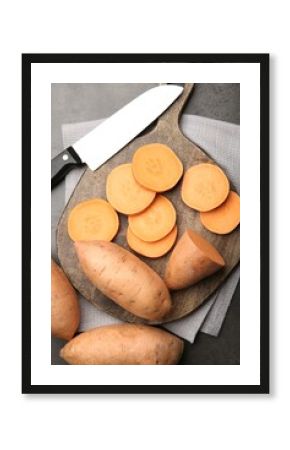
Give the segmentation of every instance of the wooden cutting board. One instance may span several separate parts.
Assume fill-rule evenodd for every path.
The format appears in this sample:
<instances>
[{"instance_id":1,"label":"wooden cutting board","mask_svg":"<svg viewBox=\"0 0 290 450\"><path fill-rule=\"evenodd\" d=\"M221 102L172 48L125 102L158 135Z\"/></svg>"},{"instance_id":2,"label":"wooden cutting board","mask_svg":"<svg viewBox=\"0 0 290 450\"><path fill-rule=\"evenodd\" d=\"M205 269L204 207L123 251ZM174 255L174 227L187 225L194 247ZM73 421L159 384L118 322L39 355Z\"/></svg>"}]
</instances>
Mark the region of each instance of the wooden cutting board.
<instances>
[{"instance_id":1,"label":"wooden cutting board","mask_svg":"<svg viewBox=\"0 0 290 450\"><path fill-rule=\"evenodd\" d=\"M93 286L83 273L79 265L74 249L73 243L70 239L67 232L67 222L70 211L75 205L86 199L97 197L106 198L105 189L107 176L113 168L121 164L131 162L135 150L142 145L154 142L159 142L167 145L174 150L184 165L184 170L195 164L203 162L213 162L206 153L184 136L179 127L179 118L185 104L193 89L193 84L186 84L182 95L158 120L154 128L147 133L135 139L112 158L94 172L89 169L85 171L66 206L58 225L57 236L58 257L65 272L77 290L88 300L98 308L124 321L143 323L164 323L162 322L150 322L139 318L126 311L105 296ZM216 235L206 230L200 222L198 213L188 207L182 202L180 194L181 181L175 188L164 194L174 203L177 213L178 239L187 227L191 228L199 233L211 242L220 252L225 259L226 265L225 269L211 276L192 287L171 293L173 304L172 313L166 318L166 323L188 315L205 301L222 283L239 261L240 249L240 232L239 227L230 234L222 236ZM120 228L114 242L131 251L126 241L127 217L119 213L120 223ZM170 253L155 260L137 255L162 276Z\"/></svg>"}]
</instances>

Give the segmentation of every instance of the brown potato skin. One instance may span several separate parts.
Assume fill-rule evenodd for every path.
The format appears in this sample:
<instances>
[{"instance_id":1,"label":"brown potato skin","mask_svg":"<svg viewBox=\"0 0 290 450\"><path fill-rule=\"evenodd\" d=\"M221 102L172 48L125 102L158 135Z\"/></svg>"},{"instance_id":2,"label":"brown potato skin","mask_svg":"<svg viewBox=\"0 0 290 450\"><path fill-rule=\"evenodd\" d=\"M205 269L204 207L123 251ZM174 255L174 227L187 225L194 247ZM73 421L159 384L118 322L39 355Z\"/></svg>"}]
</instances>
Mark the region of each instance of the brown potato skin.
<instances>
[{"instance_id":1,"label":"brown potato skin","mask_svg":"<svg viewBox=\"0 0 290 450\"><path fill-rule=\"evenodd\" d=\"M126 324L102 326L80 334L70 341L61 350L60 355L67 363L75 365L173 365L178 363L183 351L183 341L175 336L165 331L158 328L144 325Z\"/></svg>"},{"instance_id":2,"label":"brown potato skin","mask_svg":"<svg viewBox=\"0 0 290 450\"><path fill-rule=\"evenodd\" d=\"M77 294L61 268L52 260L51 263L51 332L54 337L69 340L73 337L79 325L80 317L80 312Z\"/></svg>"},{"instance_id":3,"label":"brown potato skin","mask_svg":"<svg viewBox=\"0 0 290 450\"><path fill-rule=\"evenodd\" d=\"M87 242L81 241L74 244L81 267L88 279L105 295L114 301L128 311L139 317L150 320L161 320L170 310L172 305L169 292L165 284L158 274L136 256L118 245L110 242L102 241Z\"/></svg>"},{"instance_id":4,"label":"brown potato skin","mask_svg":"<svg viewBox=\"0 0 290 450\"><path fill-rule=\"evenodd\" d=\"M218 264L209 258L206 253L202 252L199 247L195 245L191 239L187 229L175 246L169 259L165 271L164 280L168 288L172 290L179 290L190 286L211 275L223 267L224 267L224 264Z\"/></svg>"}]
</instances>

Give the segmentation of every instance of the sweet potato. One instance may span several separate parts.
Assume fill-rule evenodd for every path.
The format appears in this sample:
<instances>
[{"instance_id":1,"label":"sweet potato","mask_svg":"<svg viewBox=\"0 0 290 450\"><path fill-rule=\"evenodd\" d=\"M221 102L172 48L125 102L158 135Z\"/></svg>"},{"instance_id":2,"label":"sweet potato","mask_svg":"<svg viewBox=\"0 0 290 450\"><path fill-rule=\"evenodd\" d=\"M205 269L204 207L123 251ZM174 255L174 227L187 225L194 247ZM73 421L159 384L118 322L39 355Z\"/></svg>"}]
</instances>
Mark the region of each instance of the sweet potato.
<instances>
[{"instance_id":1,"label":"sweet potato","mask_svg":"<svg viewBox=\"0 0 290 450\"><path fill-rule=\"evenodd\" d=\"M200 219L205 228L214 233L219 234L227 234L234 230L238 226L240 222L240 198L238 194L232 191L231 190L228 196L224 203L223 203L218 207L210 211L200 213Z\"/></svg>"},{"instance_id":2,"label":"sweet potato","mask_svg":"<svg viewBox=\"0 0 290 450\"><path fill-rule=\"evenodd\" d=\"M165 197L158 194L152 204L144 211L138 214L128 216L128 222L131 230L138 238L147 242L153 242L161 239L170 233L176 222L176 212L172 203Z\"/></svg>"},{"instance_id":3,"label":"sweet potato","mask_svg":"<svg viewBox=\"0 0 290 450\"><path fill-rule=\"evenodd\" d=\"M151 204L155 197L156 193L140 185L135 179L132 172L132 164L122 164L122 165L115 167L107 177L106 188L106 195L109 202L118 212L129 215L130 214L135 214L141 212Z\"/></svg>"},{"instance_id":4,"label":"sweet potato","mask_svg":"<svg viewBox=\"0 0 290 450\"><path fill-rule=\"evenodd\" d=\"M190 229L187 229L174 248L166 267L164 280L169 289L176 290L188 287L209 276L225 266L224 260L215 247L201 236Z\"/></svg>"},{"instance_id":5,"label":"sweet potato","mask_svg":"<svg viewBox=\"0 0 290 450\"><path fill-rule=\"evenodd\" d=\"M183 341L175 336L165 331L158 328L143 325L127 324L122 324L118 325L110 325L96 328L80 334L64 346L59 355L70 364L80 365L173 365L178 363L183 351Z\"/></svg>"},{"instance_id":6,"label":"sweet potato","mask_svg":"<svg viewBox=\"0 0 290 450\"><path fill-rule=\"evenodd\" d=\"M223 171L217 166L213 164L204 163L202 164L198 164L191 167L186 171L184 176L181 191L182 201L188 206L198 211L209 211L221 205L226 199L229 193L230 186L227 178Z\"/></svg>"},{"instance_id":7,"label":"sweet potato","mask_svg":"<svg viewBox=\"0 0 290 450\"><path fill-rule=\"evenodd\" d=\"M118 215L111 205L106 201L100 198L94 198L82 202L76 205L70 212L68 220L68 234L73 241L79 241L104 240L109 241L113 239L117 232L119 227L119 222Z\"/></svg>"},{"instance_id":8,"label":"sweet potato","mask_svg":"<svg viewBox=\"0 0 290 450\"><path fill-rule=\"evenodd\" d=\"M79 325L80 317L80 312L77 294L64 273L60 267L52 260L51 263L51 332L54 337L69 340L73 337Z\"/></svg>"},{"instance_id":9,"label":"sweet potato","mask_svg":"<svg viewBox=\"0 0 290 450\"><path fill-rule=\"evenodd\" d=\"M138 183L147 188L157 192L164 192L174 187L182 176L183 172L183 167L182 163L173 151L166 145L158 143L151 143L153 144L148 144L141 147L135 152L132 162L132 168L134 176L138 182Z\"/></svg>"},{"instance_id":10,"label":"sweet potato","mask_svg":"<svg viewBox=\"0 0 290 450\"><path fill-rule=\"evenodd\" d=\"M153 242L147 242L140 239L131 231L130 227L127 228L127 241L130 248L136 252L144 256L152 258L156 258L160 257L164 255L171 249L175 242L177 235L177 226L175 226L170 233L163 238L157 241Z\"/></svg>"},{"instance_id":11,"label":"sweet potato","mask_svg":"<svg viewBox=\"0 0 290 450\"><path fill-rule=\"evenodd\" d=\"M105 295L125 309L139 317L150 320L160 320L171 310L171 301L169 292L163 281L156 272L143 262L139 258L123 248L113 243L102 241L95 241L93 242L75 242L75 248L82 270L91 282Z\"/></svg>"}]
</instances>

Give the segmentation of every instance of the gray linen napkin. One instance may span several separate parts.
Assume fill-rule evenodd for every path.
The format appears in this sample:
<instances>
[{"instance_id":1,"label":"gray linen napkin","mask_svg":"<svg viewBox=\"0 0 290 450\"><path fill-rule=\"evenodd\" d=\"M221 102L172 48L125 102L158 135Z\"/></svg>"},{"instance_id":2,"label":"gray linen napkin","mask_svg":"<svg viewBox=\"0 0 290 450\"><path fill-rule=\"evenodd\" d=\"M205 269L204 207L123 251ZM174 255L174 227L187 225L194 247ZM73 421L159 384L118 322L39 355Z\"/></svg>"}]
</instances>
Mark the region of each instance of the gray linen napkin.
<instances>
[{"instance_id":1,"label":"gray linen napkin","mask_svg":"<svg viewBox=\"0 0 290 450\"><path fill-rule=\"evenodd\" d=\"M225 169L235 190L239 193L240 187L239 152L240 132L239 126L194 115L183 115L181 121L181 127L185 135L204 150ZM164 325L164 328L193 343L198 331L202 331L213 336L217 336L220 330L233 295L239 280L239 267L237 267L218 290L205 301L196 311L184 318ZM80 295L81 317L79 331L84 331L96 327L108 324L120 323L119 320L99 310L82 297ZM97 120L82 123L66 124L62 125L63 144L65 148L72 144L103 121ZM65 202L67 202L84 169L76 169L67 176L65 182Z\"/></svg>"}]
</instances>

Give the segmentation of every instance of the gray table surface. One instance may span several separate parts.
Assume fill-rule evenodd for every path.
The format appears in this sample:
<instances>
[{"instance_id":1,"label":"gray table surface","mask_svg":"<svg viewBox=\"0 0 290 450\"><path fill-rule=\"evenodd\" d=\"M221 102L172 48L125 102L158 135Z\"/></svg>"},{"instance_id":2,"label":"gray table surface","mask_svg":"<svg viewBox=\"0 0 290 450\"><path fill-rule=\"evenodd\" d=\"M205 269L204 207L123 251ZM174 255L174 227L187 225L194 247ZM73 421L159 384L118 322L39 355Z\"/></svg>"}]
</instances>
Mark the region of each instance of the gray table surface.
<instances>
[{"instance_id":1,"label":"gray table surface","mask_svg":"<svg viewBox=\"0 0 290 450\"><path fill-rule=\"evenodd\" d=\"M139 94L154 85L144 84L52 84L51 93L51 137L52 157L62 150L61 124L65 123L86 121L108 117ZM200 332L193 344L185 343L185 348L181 364L215 364L239 364L240 356L240 289L238 285L218 339ZM196 84L194 91L186 106L184 113L193 114L238 124L240 120L240 93L239 84L225 83L227 84ZM57 222L63 206L64 190L64 183L62 183L52 191L52 256L56 258L55 241L55 231ZM64 341L52 338L51 364L65 364L58 355L60 348L64 345Z\"/></svg>"}]
</instances>

